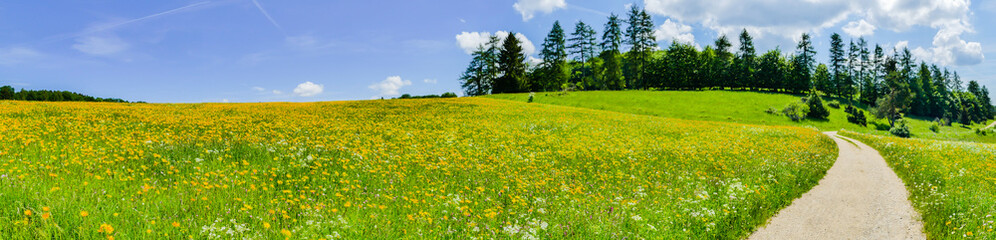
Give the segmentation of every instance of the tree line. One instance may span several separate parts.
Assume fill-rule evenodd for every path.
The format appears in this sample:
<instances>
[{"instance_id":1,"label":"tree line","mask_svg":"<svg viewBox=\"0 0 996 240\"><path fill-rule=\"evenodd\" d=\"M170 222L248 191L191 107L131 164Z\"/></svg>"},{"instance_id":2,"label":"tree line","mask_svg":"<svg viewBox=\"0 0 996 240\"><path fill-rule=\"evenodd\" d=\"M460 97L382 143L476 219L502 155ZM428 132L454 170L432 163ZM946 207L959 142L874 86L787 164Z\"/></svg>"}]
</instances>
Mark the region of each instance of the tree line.
<instances>
[{"instance_id":1,"label":"tree line","mask_svg":"<svg viewBox=\"0 0 996 240\"><path fill-rule=\"evenodd\" d=\"M11 100L34 101L70 101L93 102L110 102L127 103L128 101L116 98L102 98L94 97L78 93L67 91L37 90L28 90L22 89L16 92L12 86L2 86L0 89L0 100Z\"/></svg>"},{"instance_id":2,"label":"tree line","mask_svg":"<svg viewBox=\"0 0 996 240\"><path fill-rule=\"evenodd\" d=\"M783 52L778 48L759 54L753 43L753 38L745 29L738 35L739 47L733 50L731 40L723 35L701 50L687 43L674 42L664 50L660 48L653 33L654 22L644 9L633 6L624 20L615 14L609 15L599 42L591 25L578 21L569 37L557 20L543 42L540 56L542 62L534 66L527 65L520 41L510 32L505 39L493 36L473 52L471 62L461 77L462 86L468 96L503 93L573 90L622 90L626 89L685 90L723 89L801 93L812 91L847 100L848 104L862 103L875 108L874 115L892 122L908 114L934 118L946 123L959 122L966 124L993 119L995 112L987 88L972 80L965 87L957 72L915 60L908 48L893 49L890 55L878 43L872 49L863 38L846 43L838 33L831 34L830 62L817 64L815 47L809 34L802 33L794 52Z\"/></svg>"}]
</instances>

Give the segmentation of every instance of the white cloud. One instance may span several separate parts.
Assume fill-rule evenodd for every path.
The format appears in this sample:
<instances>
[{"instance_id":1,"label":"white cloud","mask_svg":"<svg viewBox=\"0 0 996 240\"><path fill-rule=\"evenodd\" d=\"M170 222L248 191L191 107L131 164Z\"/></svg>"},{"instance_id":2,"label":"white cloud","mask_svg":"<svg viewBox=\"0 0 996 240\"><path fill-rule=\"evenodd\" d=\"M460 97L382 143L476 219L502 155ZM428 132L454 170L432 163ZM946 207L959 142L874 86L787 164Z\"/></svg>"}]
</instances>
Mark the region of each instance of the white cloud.
<instances>
[{"instance_id":1,"label":"white cloud","mask_svg":"<svg viewBox=\"0 0 996 240\"><path fill-rule=\"evenodd\" d=\"M463 32L455 36L458 46L466 52L464 53L470 54L474 52L480 46L481 46L489 41L492 35L497 36L503 41L508 36L509 32L503 31L498 31L493 34L486 32ZM520 40L523 51L527 56L535 54L536 50L535 46L526 36L521 33L516 33L517 40Z\"/></svg>"},{"instance_id":2,"label":"white cloud","mask_svg":"<svg viewBox=\"0 0 996 240\"><path fill-rule=\"evenodd\" d=\"M260 87L256 86L257 87L252 87L253 90L256 91L262 92L265 91L265 88Z\"/></svg>"},{"instance_id":3,"label":"white cloud","mask_svg":"<svg viewBox=\"0 0 996 240\"><path fill-rule=\"evenodd\" d=\"M381 97L385 97L399 95L399 91L402 87L412 85L412 82L408 80L404 80L399 76L391 76L378 83L367 86L371 89L378 92L377 96Z\"/></svg>"},{"instance_id":4,"label":"white cloud","mask_svg":"<svg viewBox=\"0 0 996 240\"><path fill-rule=\"evenodd\" d=\"M873 35L875 30L878 29L873 25L872 25L863 19L859 21L854 21L850 22L842 28L845 33L853 37L857 37L868 36Z\"/></svg>"},{"instance_id":5,"label":"white cloud","mask_svg":"<svg viewBox=\"0 0 996 240\"><path fill-rule=\"evenodd\" d=\"M76 44L72 45L72 48L89 55L94 55L103 56L115 54L127 50L130 46L128 43L115 36L111 36L103 37L93 36L81 37L76 39Z\"/></svg>"},{"instance_id":6,"label":"white cloud","mask_svg":"<svg viewBox=\"0 0 996 240\"><path fill-rule=\"evenodd\" d=\"M694 1L676 0L643 0L648 12L686 23L697 23L718 33L734 36L742 29L748 29L758 40L770 34L792 40L803 33L817 33L848 22L842 29L848 34L854 36L864 36L872 34L878 29L887 29L896 32L908 31L916 26L930 27L938 31L930 51L938 63L963 65L980 63L983 59L980 43L961 40L962 33L973 32L970 20L973 14L969 0L913 0L909 1L887 0L776 0L754 1L731 0Z\"/></svg>"},{"instance_id":7,"label":"white cloud","mask_svg":"<svg viewBox=\"0 0 996 240\"><path fill-rule=\"evenodd\" d=\"M0 65L12 65L20 63L29 61L36 60L42 57L42 54L32 49L24 47L11 47L9 48L0 48Z\"/></svg>"},{"instance_id":8,"label":"white cloud","mask_svg":"<svg viewBox=\"0 0 996 240\"><path fill-rule=\"evenodd\" d=\"M568 7L565 0L518 0L513 6L522 16L523 21L527 21L534 17L536 12L551 13L556 9L560 9Z\"/></svg>"},{"instance_id":9,"label":"white cloud","mask_svg":"<svg viewBox=\"0 0 996 240\"><path fill-rule=\"evenodd\" d=\"M283 92L279 90L272 90L272 93L276 95L280 95L284 93Z\"/></svg>"},{"instance_id":10,"label":"white cloud","mask_svg":"<svg viewBox=\"0 0 996 240\"><path fill-rule=\"evenodd\" d=\"M320 84L316 84L312 82L308 81L298 85L293 91L294 95L302 97L309 97L314 96L320 94L324 91L324 86Z\"/></svg>"},{"instance_id":11,"label":"white cloud","mask_svg":"<svg viewBox=\"0 0 996 240\"><path fill-rule=\"evenodd\" d=\"M693 27L672 21L668 18L664 23L657 28L654 32L655 37L660 41L677 41L678 43L682 43L696 45L694 36L691 32Z\"/></svg>"},{"instance_id":12,"label":"white cloud","mask_svg":"<svg viewBox=\"0 0 996 240\"><path fill-rule=\"evenodd\" d=\"M436 79L424 79L423 82L431 84L437 84L438 82L438 80Z\"/></svg>"}]
</instances>

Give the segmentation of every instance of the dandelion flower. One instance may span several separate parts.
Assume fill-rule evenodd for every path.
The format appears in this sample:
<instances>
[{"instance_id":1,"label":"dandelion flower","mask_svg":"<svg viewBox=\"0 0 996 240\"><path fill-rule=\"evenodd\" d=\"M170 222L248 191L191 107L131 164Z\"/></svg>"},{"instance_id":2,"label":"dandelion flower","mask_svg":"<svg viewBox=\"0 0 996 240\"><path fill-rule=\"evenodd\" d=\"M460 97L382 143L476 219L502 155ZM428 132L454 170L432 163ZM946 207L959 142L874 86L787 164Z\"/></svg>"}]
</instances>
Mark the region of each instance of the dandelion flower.
<instances>
[{"instance_id":1,"label":"dandelion flower","mask_svg":"<svg viewBox=\"0 0 996 240\"><path fill-rule=\"evenodd\" d=\"M172 222L171 226L172 225L174 227L180 227L180 223L178 222Z\"/></svg>"},{"instance_id":2,"label":"dandelion flower","mask_svg":"<svg viewBox=\"0 0 996 240\"><path fill-rule=\"evenodd\" d=\"M32 215L32 211L30 210L25 210L24 213L24 215L29 216L31 216Z\"/></svg>"},{"instance_id":3,"label":"dandelion flower","mask_svg":"<svg viewBox=\"0 0 996 240\"><path fill-rule=\"evenodd\" d=\"M82 217L86 217L90 214L86 211L82 211L78 214Z\"/></svg>"}]
</instances>

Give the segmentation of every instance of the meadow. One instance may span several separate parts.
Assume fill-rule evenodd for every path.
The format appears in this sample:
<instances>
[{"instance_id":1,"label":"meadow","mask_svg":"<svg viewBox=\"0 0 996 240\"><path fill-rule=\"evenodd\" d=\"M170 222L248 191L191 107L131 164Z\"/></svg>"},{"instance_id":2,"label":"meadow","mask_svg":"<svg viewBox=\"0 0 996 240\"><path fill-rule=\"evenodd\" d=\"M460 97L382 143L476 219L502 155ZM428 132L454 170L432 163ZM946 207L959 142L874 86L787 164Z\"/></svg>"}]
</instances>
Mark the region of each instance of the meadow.
<instances>
[{"instance_id":1,"label":"meadow","mask_svg":"<svg viewBox=\"0 0 996 240\"><path fill-rule=\"evenodd\" d=\"M831 113L827 120L819 120L809 119L799 122L792 121L785 116L766 113L766 109L773 108L780 112L788 104L799 100L801 96L788 94L741 91L586 91L562 93L558 92L535 93L533 101L537 103L586 108L671 118L779 126L815 127L823 131L836 131L844 129L850 131L880 135L889 135L888 131L876 131L873 120L887 125L886 120L876 120L867 107L859 104L857 107L864 109L870 125L864 126L849 123L843 107L837 109L828 107ZM929 119L912 116L907 118L913 137L918 138L996 143L996 136L981 136L975 133L975 129L984 128L989 124L964 125L955 123L950 126L941 126L938 132L934 132L929 129L934 119ZM484 96L490 98L526 102L529 98L529 92L518 94L499 94ZM846 100L824 98L824 104L836 100L844 104Z\"/></svg>"},{"instance_id":2,"label":"meadow","mask_svg":"<svg viewBox=\"0 0 996 240\"><path fill-rule=\"evenodd\" d=\"M996 145L986 144L915 139L906 139L847 132L841 134L863 142L878 150L892 168L905 183L910 194L910 200L923 219L925 231L929 238L936 239L971 238L986 239L996 239L995 225L996 217L996 183Z\"/></svg>"},{"instance_id":3,"label":"meadow","mask_svg":"<svg viewBox=\"0 0 996 240\"><path fill-rule=\"evenodd\" d=\"M531 104L480 98L303 103L172 104L55 103L0 101L0 239L143 239L166 238L217 239L251 238L334 239L510 238L521 239L659 238L735 239L744 237L776 212L816 184L837 157L837 146L827 137L809 128L761 126L672 119L540 104Z\"/></svg>"}]
</instances>

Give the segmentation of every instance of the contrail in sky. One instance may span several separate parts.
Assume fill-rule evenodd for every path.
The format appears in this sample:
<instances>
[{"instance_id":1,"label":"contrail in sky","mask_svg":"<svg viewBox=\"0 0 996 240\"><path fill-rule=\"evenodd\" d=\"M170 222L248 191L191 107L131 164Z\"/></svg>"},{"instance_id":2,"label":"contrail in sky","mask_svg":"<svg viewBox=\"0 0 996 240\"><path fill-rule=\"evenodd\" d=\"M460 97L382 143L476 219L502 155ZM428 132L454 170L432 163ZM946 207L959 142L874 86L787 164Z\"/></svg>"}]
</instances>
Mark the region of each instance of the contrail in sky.
<instances>
[{"instance_id":1,"label":"contrail in sky","mask_svg":"<svg viewBox=\"0 0 996 240\"><path fill-rule=\"evenodd\" d=\"M255 5L266 18L275 26L282 31L283 31L282 27L275 21L261 5L257 0L252 0L252 1Z\"/></svg>"},{"instance_id":2,"label":"contrail in sky","mask_svg":"<svg viewBox=\"0 0 996 240\"><path fill-rule=\"evenodd\" d=\"M204 1L192 4L166 11L150 15L121 22L111 24L95 26L78 33L63 35L58 35L47 38L48 39L41 42L44 44L67 39L104 31L113 29L130 24L150 19L182 12L186 10L211 3L211 1Z\"/></svg>"}]
</instances>

